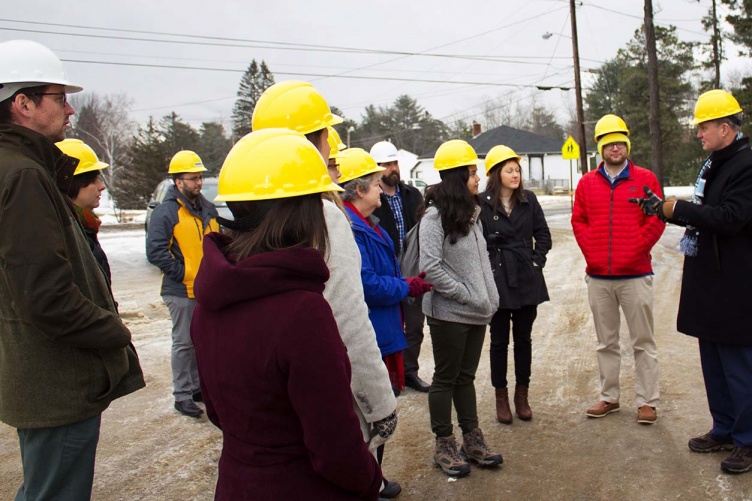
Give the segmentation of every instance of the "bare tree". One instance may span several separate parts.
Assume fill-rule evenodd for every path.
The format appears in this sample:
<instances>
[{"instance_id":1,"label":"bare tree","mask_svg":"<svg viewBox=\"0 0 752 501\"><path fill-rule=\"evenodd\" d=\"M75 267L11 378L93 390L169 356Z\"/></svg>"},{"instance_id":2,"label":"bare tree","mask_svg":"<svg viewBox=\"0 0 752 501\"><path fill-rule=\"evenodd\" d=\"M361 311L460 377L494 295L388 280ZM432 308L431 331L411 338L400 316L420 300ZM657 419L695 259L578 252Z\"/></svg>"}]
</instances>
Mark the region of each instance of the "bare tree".
<instances>
[{"instance_id":1,"label":"bare tree","mask_svg":"<svg viewBox=\"0 0 752 501\"><path fill-rule=\"evenodd\" d=\"M102 171L103 178L110 192L119 179L124 168L127 149L134 135L136 127L135 122L130 119L129 112L132 105L132 99L123 93L100 96L95 93L87 93L72 96L72 105L77 111L73 118L71 136L81 140L93 148L101 160L109 164L109 168Z\"/></svg>"}]
</instances>

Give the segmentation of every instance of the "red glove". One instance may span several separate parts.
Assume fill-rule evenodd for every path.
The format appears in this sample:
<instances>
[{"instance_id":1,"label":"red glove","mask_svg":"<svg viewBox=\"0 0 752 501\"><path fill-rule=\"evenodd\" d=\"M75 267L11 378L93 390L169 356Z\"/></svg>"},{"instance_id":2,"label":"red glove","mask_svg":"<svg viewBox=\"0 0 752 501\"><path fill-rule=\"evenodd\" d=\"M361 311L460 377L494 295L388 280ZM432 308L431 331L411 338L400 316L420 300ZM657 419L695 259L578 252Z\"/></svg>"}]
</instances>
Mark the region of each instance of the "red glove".
<instances>
[{"instance_id":1,"label":"red glove","mask_svg":"<svg viewBox=\"0 0 752 501\"><path fill-rule=\"evenodd\" d=\"M431 290L432 284L424 280L426 274L424 270L417 276L412 276L405 279L409 286L409 291L408 296L414 298L418 297Z\"/></svg>"}]
</instances>

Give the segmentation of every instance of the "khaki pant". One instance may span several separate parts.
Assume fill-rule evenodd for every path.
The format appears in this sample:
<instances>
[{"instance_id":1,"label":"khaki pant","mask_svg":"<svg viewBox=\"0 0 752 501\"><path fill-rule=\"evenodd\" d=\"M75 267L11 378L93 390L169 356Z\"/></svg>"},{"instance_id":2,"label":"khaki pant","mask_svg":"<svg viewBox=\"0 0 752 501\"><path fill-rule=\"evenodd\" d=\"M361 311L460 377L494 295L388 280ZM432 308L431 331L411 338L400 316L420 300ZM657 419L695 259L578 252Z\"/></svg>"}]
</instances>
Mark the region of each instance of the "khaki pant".
<instances>
[{"instance_id":1,"label":"khaki pant","mask_svg":"<svg viewBox=\"0 0 752 501\"><path fill-rule=\"evenodd\" d=\"M590 305L593 316L598 341L597 356L600 374L601 400L612 403L619 402L620 394L619 380L621 360L621 353L619 339L620 316L619 307L623 311L628 327L635 359L636 400L637 408L645 404L656 407L659 399L659 372L656 347L653 331L653 308L652 275L643 277L611 280L586 277Z\"/></svg>"}]
</instances>

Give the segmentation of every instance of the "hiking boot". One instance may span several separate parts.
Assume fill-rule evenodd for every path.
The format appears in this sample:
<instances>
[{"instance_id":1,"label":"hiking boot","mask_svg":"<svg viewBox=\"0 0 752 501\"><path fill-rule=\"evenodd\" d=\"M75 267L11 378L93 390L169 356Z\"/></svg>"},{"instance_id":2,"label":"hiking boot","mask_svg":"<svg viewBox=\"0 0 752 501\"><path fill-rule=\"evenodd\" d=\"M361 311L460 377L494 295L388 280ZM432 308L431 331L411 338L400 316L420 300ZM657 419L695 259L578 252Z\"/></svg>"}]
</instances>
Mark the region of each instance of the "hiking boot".
<instances>
[{"instance_id":1,"label":"hiking boot","mask_svg":"<svg viewBox=\"0 0 752 501\"><path fill-rule=\"evenodd\" d=\"M501 423L506 424L510 424L513 422L513 418L509 404L508 389L506 388L495 388L495 394L496 408L497 420Z\"/></svg>"},{"instance_id":2,"label":"hiking boot","mask_svg":"<svg viewBox=\"0 0 752 501\"><path fill-rule=\"evenodd\" d=\"M752 447L736 446L733 450L730 456L729 456L721 462L721 469L726 472L735 474L744 473L752 470Z\"/></svg>"},{"instance_id":3,"label":"hiking boot","mask_svg":"<svg viewBox=\"0 0 752 501\"><path fill-rule=\"evenodd\" d=\"M446 437L436 437L435 453L434 458L434 462L437 467L440 467L445 474L452 477L460 477L470 473L470 467L465 459L461 457L458 451L454 435Z\"/></svg>"},{"instance_id":4,"label":"hiking boot","mask_svg":"<svg viewBox=\"0 0 752 501\"><path fill-rule=\"evenodd\" d=\"M710 431L704 435L692 438L688 442L688 446L692 451L702 453L714 452L721 450L725 450L729 451L733 449L733 443L730 439L719 441L715 440L712 436Z\"/></svg>"},{"instance_id":5,"label":"hiking boot","mask_svg":"<svg viewBox=\"0 0 752 501\"><path fill-rule=\"evenodd\" d=\"M657 413L655 407L647 405L643 405L638 409L637 418L637 422L641 424L648 425L654 424L657 419Z\"/></svg>"},{"instance_id":6,"label":"hiking boot","mask_svg":"<svg viewBox=\"0 0 752 501\"><path fill-rule=\"evenodd\" d=\"M490 447L486 444L481 429L477 428L472 431L463 435L463 442L460 453L463 458L476 463L481 466L495 466L503 463L502 455L491 451Z\"/></svg>"},{"instance_id":7,"label":"hiking boot","mask_svg":"<svg viewBox=\"0 0 752 501\"><path fill-rule=\"evenodd\" d=\"M528 421L532 419L532 411L528 402L528 386L516 386L514 398L515 410L519 418L524 421Z\"/></svg>"},{"instance_id":8,"label":"hiking boot","mask_svg":"<svg viewBox=\"0 0 752 501\"><path fill-rule=\"evenodd\" d=\"M614 403L604 401L600 401L596 404L590 408L586 411L586 416L594 418L600 418L604 417L610 413L620 411L620 406L618 402Z\"/></svg>"}]
</instances>

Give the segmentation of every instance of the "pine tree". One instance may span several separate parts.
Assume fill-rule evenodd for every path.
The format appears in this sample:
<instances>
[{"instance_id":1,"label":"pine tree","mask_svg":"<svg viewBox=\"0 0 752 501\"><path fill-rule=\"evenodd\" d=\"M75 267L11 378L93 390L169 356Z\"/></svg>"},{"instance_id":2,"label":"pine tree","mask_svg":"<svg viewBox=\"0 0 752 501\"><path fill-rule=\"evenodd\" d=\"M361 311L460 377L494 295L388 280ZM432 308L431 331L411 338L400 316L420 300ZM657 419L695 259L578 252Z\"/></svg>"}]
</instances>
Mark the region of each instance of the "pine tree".
<instances>
[{"instance_id":1,"label":"pine tree","mask_svg":"<svg viewBox=\"0 0 752 501\"><path fill-rule=\"evenodd\" d=\"M251 122L253 111L263 91L275 83L273 75L263 60L259 66L254 58L241 79L239 89L237 93L238 98L235 103L232 116L233 122L233 139L235 141L252 131Z\"/></svg>"}]
</instances>

